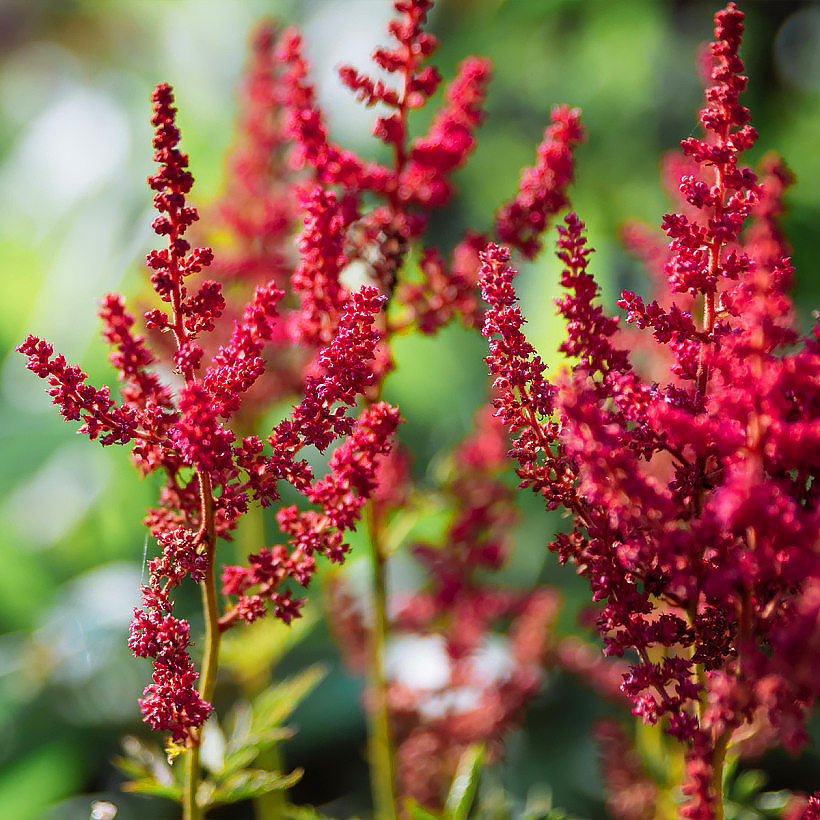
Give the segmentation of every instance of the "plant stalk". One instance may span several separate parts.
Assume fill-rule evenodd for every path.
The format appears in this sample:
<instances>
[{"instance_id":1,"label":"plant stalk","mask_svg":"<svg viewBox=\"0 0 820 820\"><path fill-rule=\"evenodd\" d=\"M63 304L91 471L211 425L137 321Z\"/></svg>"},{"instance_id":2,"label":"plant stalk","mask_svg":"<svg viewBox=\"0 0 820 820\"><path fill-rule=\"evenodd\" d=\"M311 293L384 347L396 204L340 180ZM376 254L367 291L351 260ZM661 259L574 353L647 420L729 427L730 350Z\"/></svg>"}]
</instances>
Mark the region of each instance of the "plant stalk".
<instances>
[{"instance_id":1,"label":"plant stalk","mask_svg":"<svg viewBox=\"0 0 820 820\"><path fill-rule=\"evenodd\" d=\"M717 739L713 756L712 767L712 787L716 796L714 811L714 820L724 820L725 816L724 803L723 778L727 751L730 739L732 734L731 730L725 730Z\"/></svg>"},{"instance_id":2,"label":"plant stalk","mask_svg":"<svg viewBox=\"0 0 820 820\"><path fill-rule=\"evenodd\" d=\"M259 547L265 543L264 509L259 506L252 506L241 520L240 525L235 535L237 561L246 561L248 556L258 551ZM287 803L285 790L276 789L253 798L254 815L257 820L278 820L284 816ZM269 667L263 676L255 676L253 680L244 680L240 682L244 695L251 701L272 684L273 667ZM283 766L282 758L278 743L258 755L255 765L270 772L282 771ZM280 627L289 628L280 623ZM247 435L253 431L248 429Z\"/></svg>"},{"instance_id":3,"label":"plant stalk","mask_svg":"<svg viewBox=\"0 0 820 820\"><path fill-rule=\"evenodd\" d=\"M368 735L368 749L375 820L396 820L394 784L394 755L387 708L386 679L384 671L384 661L387 630L386 599L386 558L378 514L369 503L367 510L367 517L372 563L372 593L373 615L370 646L369 671L370 700L367 711Z\"/></svg>"},{"instance_id":4,"label":"plant stalk","mask_svg":"<svg viewBox=\"0 0 820 820\"><path fill-rule=\"evenodd\" d=\"M204 579L200 583L205 626L203 659L198 693L207 703L212 701L218 667L219 651L221 632L219 626L219 609L216 590L215 567L216 534L214 524L213 501L210 477L204 472L199 472L202 525L202 536L207 562L207 568ZM200 778L199 756L201 739L201 730L186 753L183 794L183 820L200 820L202 816L196 799Z\"/></svg>"}]
</instances>

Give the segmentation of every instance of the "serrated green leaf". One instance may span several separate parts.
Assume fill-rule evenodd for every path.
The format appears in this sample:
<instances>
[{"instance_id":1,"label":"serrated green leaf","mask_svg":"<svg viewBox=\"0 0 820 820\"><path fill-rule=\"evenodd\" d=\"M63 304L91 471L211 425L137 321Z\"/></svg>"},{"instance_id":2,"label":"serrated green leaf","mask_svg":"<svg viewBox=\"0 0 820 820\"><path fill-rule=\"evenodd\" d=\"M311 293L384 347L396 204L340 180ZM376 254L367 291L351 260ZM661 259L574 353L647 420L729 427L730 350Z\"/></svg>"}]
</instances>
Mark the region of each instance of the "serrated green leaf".
<instances>
[{"instance_id":1,"label":"serrated green leaf","mask_svg":"<svg viewBox=\"0 0 820 820\"><path fill-rule=\"evenodd\" d=\"M216 786L208 801L201 804L203 808L215 805L232 803L254 798L272 791L283 790L290 788L298 782L303 775L303 770L297 769L288 774L276 772L269 772L258 769L243 769Z\"/></svg>"},{"instance_id":2,"label":"serrated green leaf","mask_svg":"<svg viewBox=\"0 0 820 820\"><path fill-rule=\"evenodd\" d=\"M225 761L225 766L223 772L223 778L233 774L235 772L246 767L258 757L260 750L253 745L247 745L226 756Z\"/></svg>"},{"instance_id":3,"label":"serrated green leaf","mask_svg":"<svg viewBox=\"0 0 820 820\"><path fill-rule=\"evenodd\" d=\"M162 784L151 778L142 778L142 779L127 781L121 785L121 789L126 792L152 795L167 798L181 803L182 795L182 791L181 787L175 784L171 785Z\"/></svg>"},{"instance_id":4,"label":"serrated green leaf","mask_svg":"<svg viewBox=\"0 0 820 820\"><path fill-rule=\"evenodd\" d=\"M293 736L294 732L287 728L283 727L272 729L264 733L247 735L244 741L244 745L236 748L226 755L222 774L223 778L248 765L262 752L274 745Z\"/></svg>"},{"instance_id":5,"label":"serrated green leaf","mask_svg":"<svg viewBox=\"0 0 820 820\"><path fill-rule=\"evenodd\" d=\"M475 795L484 758L485 750L483 744L473 744L461 756L456 773L445 803L445 815L453 820L466 820Z\"/></svg>"},{"instance_id":6,"label":"serrated green leaf","mask_svg":"<svg viewBox=\"0 0 820 820\"><path fill-rule=\"evenodd\" d=\"M319 683L327 675L327 668L322 664L315 664L264 691L253 700L252 707L253 711L252 734L261 736L273 728L281 725L290 715L299 704Z\"/></svg>"}]
</instances>

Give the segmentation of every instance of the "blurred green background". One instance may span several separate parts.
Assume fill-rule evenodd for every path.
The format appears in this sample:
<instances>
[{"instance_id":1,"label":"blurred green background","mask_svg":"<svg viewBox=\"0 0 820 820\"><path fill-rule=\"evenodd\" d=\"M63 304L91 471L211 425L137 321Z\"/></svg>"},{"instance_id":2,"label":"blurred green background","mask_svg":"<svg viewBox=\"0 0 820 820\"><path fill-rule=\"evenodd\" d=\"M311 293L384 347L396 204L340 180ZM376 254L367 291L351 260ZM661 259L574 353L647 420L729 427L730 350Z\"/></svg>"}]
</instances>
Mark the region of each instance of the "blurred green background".
<instances>
[{"instance_id":1,"label":"blurred green background","mask_svg":"<svg viewBox=\"0 0 820 820\"><path fill-rule=\"evenodd\" d=\"M375 149L368 135L372 112L363 109L337 84L333 67L347 61L364 68L391 12L389 0L0 0L0 345L0 816L14 820L87 818L93 797L116 800L122 818L174 816L169 807L117 794L118 775L109 762L125 732L147 737L135 703L151 671L130 657L125 642L132 606L136 606L145 538L140 519L157 494L153 481L139 481L123 451L89 444L63 423L14 348L30 331L49 340L96 383L114 384L98 336L97 299L111 289L137 294L144 288L143 256L153 243L147 174L152 173L149 93L155 82L174 84L184 140L197 181L191 200L204 206L220 192L236 107L234 95L253 22L268 16L302 25L334 138L366 155ZM467 225L486 230L498 205L513 193L521 166L531 164L552 104L565 102L582 107L589 140L578 150L573 205L589 227L594 269L609 305L623 286L646 292L639 265L617 244L618 229L628 217L658 225L669 203L659 184L659 158L696 130L700 91L694 60L697 45L711 38L714 4L663 0L439 0L429 22L443 44L434 61L447 79L466 54L490 56L495 67L478 149L468 167L457 174L458 198L435 222L435 239L447 247ZM749 164L768 150L779 150L798 177L786 223L794 248L800 316L807 326L820 293L814 272L820 211L816 185L820 175L820 4L782 0L741 3L748 16L743 55L751 80L745 99L760 135ZM288 747L288 763L308 768L296 796L343 816L368 809L358 680L345 673L327 632L319 625L286 661L285 670L321 657L332 673L296 716L300 732ZM450 328L434 339L401 341L387 397L401 404L419 475L469 429L472 414L485 395L484 340ZM500 774L512 794L522 797L533 783L550 784L560 804L580 816L603 816L595 752L585 729L604 708L573 679L554 673L530 712L525 729L511 737L508 766ZM533 499L522 497L525 517L505 580L525 586L534 576L566 586L570 603L582 595L571 570L559 570L543 548L560 522L543 516ZM558 270L548 250L519 279L533 339L550 360L560 328L551 306ZM774 787L809 787L804 775L818 763L811 751L792 764L775 755L767 761Z\"/></svg>"}]
</instances>

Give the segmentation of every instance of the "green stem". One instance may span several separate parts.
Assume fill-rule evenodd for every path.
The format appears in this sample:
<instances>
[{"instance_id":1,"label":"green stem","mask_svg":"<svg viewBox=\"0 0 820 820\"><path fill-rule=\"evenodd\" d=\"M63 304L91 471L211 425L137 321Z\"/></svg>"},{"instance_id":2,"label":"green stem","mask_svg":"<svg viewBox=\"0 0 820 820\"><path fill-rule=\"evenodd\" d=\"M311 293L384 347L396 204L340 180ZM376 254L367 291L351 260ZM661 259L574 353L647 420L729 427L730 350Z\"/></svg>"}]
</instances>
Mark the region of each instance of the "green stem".
<instances>
[{"instance_id":1,"label":"green stem","mask_svg":"<svg viewBox=\"0 0 820 820\"><path fill-rule=\"evenodd\" d=\"M257 820L277 820L285 816L286 800L287 793L281 789L276 789L254 798L254 812ZM284 770L278 743L263 752L257 758L256 765L271 772L279 772Z\"/></svg>"},{"instance_id":2,"label":"green stem","mask_svg":"<svg viewBox=\"0 0 820 820\"><path fill-rule=\"evenodd\" d=\"M723 777L727 751L732 732L728 730L720 735L716 742L713 756L712 775L712 787L716 796L714 816L714 820L724 820L724 806Z\"/></svg>"},{"instance_id":3,"label":"green stem","mask_svg":"<svg viewBox=\"0 0 820 820\"><path fill-rule=\"evenodd\" d=\"M247 561L247 556L258 551L260 546L265 543L265 527L263 507L253 505L241 520L235 536L237 560L241 562ZM285 812L287 794L284 790L276 789L253 798L254 814L257 820L277 820L283 817ZM268 666L262 675L255 675L251 678L240 678L240 685L245 696L251 701L265 689L272 685L273 666ZM270 772L282 771L283 763L278 743L262 752L256 759L255 765ZM280 623L279 627L289 628ZM247 434L253 432L248 429Z\"/></svg>"},{"instance_id":4,"label":"green stem","mask_svg":"<svg viewBox=\"0 0 820 820\"><path fill-rule=\"evenodd\" d=\"M369 684L371 699L367 715L368 725L368 750L375 815L376 820L395 820L394 767L393 745L391 739L387 706L386 681L384 670L384 660L387 629L386 602L386 556L381 537L381 529L377 514L372 510L372 505L368 505L367 514L372 563L372 580L373 614L370 654Z\"/></svg>"},{"instance_id":5,"label":"green stem","mask_svg":"<svg viewBox=\"0 0 820 820\"><path fill-rule=\"evenodd\" d=\"M183 812L183 820L198 820L201 816L196 800L199 780L199 745L198 743L187 750L185 758L185 764L183 798L182 808Z\"/></svg>"},{"instance_id":6,"label":"green stem","mask_svg":"<svg viewBox=\"0 0 820 820\"><path fill-rule=\"evenodd\" d=\"M199 688L200 697L207 702L212 702L218 665L221 632L219 626L219 610L217 598L215 574L215 560L216 538L214 523L212 490L209 476L202 471L199 475L202 524L201 532L207 561L207 568L204 579L200 583L205 624L204 653ZM200 778L199 754L201 739L201 731L192 739L192 743L186 754L183 795L183 820L199 820L202 816L196 799Z\"/></svg>"}]
</instances>

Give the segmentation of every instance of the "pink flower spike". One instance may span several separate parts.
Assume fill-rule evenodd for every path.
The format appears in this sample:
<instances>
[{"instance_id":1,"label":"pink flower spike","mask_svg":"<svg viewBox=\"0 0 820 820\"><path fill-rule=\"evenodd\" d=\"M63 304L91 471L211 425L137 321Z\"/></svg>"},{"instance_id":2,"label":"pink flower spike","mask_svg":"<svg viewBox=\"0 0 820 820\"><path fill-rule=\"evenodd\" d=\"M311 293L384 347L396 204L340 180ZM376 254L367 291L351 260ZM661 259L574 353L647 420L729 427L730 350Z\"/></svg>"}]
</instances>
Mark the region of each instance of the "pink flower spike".
<instances>
[{"instance_id":1,"label":"pink flower spike","mask_svg":"<svg viewBox=\"0 0 820 820\"><path fill-rule=\"evenodd\" d=\"M584 139L584 132L580 119L580 110L561 106L552 109L551 124L545 131L543 140L538 147L536 165L523 171L519 183L519 190L515 197L499 209L496 215L496 232L501 242L516 248L528 259L534 258L541 249L542 244L539 238L549 225L549 220L568 204L566 189L573 180L573 151Z\"/></svg>"}]
</instances>

